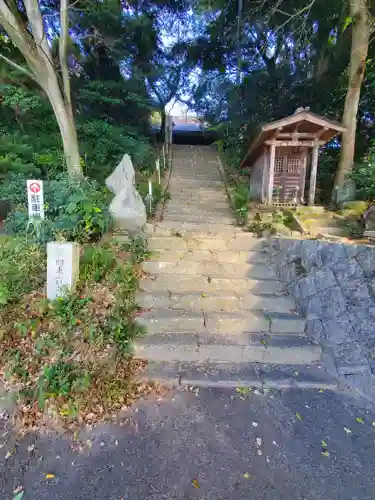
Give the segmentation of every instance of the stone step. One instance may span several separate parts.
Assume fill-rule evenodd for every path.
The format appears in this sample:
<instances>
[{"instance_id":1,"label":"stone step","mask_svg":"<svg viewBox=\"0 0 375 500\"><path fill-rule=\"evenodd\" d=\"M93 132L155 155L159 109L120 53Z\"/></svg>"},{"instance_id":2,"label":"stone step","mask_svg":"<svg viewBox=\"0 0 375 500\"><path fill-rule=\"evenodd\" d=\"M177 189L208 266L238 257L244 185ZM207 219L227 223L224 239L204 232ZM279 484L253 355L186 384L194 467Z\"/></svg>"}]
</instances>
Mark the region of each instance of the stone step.
<instances>
[{"instance_id":1,"label":"stone step","mask_svg":"<svg viewBox=\"0 0 375 500\"><path fill-rule=\"evenodd\" d=\"M145 326L148 333L153 334L163 334L181 332L205 333L209 331L219 333L228 334L232 337L243 334L254 333L291 334L304 335L305 327L305 320L292 314L271 312L241 311L234 313L199 312L173 309L154 309L151 311L145 312L136 319L138 323Z\"/></svg>"},{"instance_id":2,"label":"stone step","mask_svg":"<svg viewBox=\"0 0 375 500\"><path fill-rule=\"evenodd\" d=\"M140 379L149 381L167 383L173 386L212 387L227 389L249 388L268 389L308 389L337 390L338 382L334 379L317 363L311 365L248 363L237 363L187 362L151 361L144 372L140 375Z\"/></svg>"},{"instance_id":3,"label":"stone step","mask_svg":"<svg viewBox=\"0 0 375 500\"><path fill-rule=\"evenodd\" d=\"M164 262L175 261L175 262L186 261L208 261L226 263L241 263L264 264L268 262L268 254L262 252L250 251L214 251L204 250L182 249L180 250L154 250L152 255L149 260L152 261L156 261L160 260Z\"/></svg>"},{"instance_id":4,"label":"stone step","mask_svg":"<svg viewBox=\"0 0 375 500\"><path fill-rule=\"evenodd\" d=\"M226 217L231 216L228 206L224 207L217 208L215 202L213 205L209 203L205 202L200 204L192 205L188 206L184 204L172 207L169 203L165 208L163 214L165 218L172 215L193 215L198 214L205 217L215 218L218 216L222 216Z\"/></svg>"},{"instance_id":5,"label":"stone step","mask_svg":"<svg viewBox=\"0 0 375 500\"><path fill-rule=\"evenodd\" d=\"M171 199L166 204L167 208L172 209L177 209L182 207L188 209L195 209L197 210L202 208L205 209L210 209L210 211L220 210L222 211L226 210L229 211L230 207L228 201L208 201L204 199L197 200L193 200L189 199L184 201L179 199L174 199L176 200Z\"/></svg>"},{"instance_id":6,"label":"stone step","mask_svg":"<svg viewBox=\"0 0 375 500\"><path fill-rule=\"evenodd\" d=\"M188 214L170 214L164 210L163 214L163 218L176 221L185 222L195 222L210 223L231 224L235 225L235 221L232 216L228 216L217 214L212 215L208 216L204 215Z\"/></svg>"},{"instance_id":7,"label":"stone step","mask_svg":"<svg viewBox=\"0 0 375 500\"><path fill-rule=\"evenodd\" d=\"M264 296L276 297L285 296L285 290L282 282L275 280L254 280L246 278L220 278L214 277L209 280L203 276L179 276L173 275L162 274L143 278L139 284L139 290L153 294L162 291L186 293L191 293L193 292L211 294L217 292L226 292L235 294L239 296L249 294Z\"/></svg>"},{"instance_id":8,"label":"stone step","mask_svg":"<svg viewBox=\"0 0 375 500\"><path fill-rule=\"evenodd\" d=\"M249 294L243 296L239 296L233 293L214 292L210 294L195 293L173 293L165 291L151 293L138 292L136 298L137 304L145 309L183 309L189 311L222 312L233 312L249 310L262 311L268 311L295 314L295 303L293 298L288 296L274 297L266 297Z\"/></svg>"},{"instance_id":9,"label":"stone step","mask_svg":"<svg viewBox=\"0 0 375 500\"><path fill-rule=\"evenodd\" d=\"M178 177L178 175L172 175L170 182L170 186L180 187L182 191L185 188L194 188L205 189L203 188L215 189L215 188L219 191L224 190L225 187L222 180L198 179L183 177Z\"/></svg>"},{"instance_id":10,"label":"stone step","mask_svg":"<svg viewBox=\"0 0 375 500\"><path fill-rule=\"evenodd\" d=\"M216 238L224 237L224 238L228 237L228 234L234 235L239 232L243 232L239 228L233 225L186 222L183 223L176 221L165 220L159 223L147 224L147 231L149 235L162 236L172 236L176 237L176 233L188 239L190 238L199 237L199 235L206 235L202 237L215 234Z\"/></svg>"},{"instance_id":11,"label":"stone step","mask_svg":"<svg viewBox=\"0 0 375 500\"><path fill-rule=\"evenodd\" d=\"M148 241L149 250L195 249L217 251L239 251L262 250L267 249L268 244L266 239L256 237L250 233L240 233L236 232L235 235L223 233L208 233L196 231L194 236L191 237L187 234L185 239L182 233L177 232L174 236L167 237L161 236L151 236Z\"/></svg>"},{"instance_id":12,"label":"stone step","mask_svg":"<svg viewBox=\"0 0 375 500\"><path fill-rule=\"evenodd\" d=\"M227 263L220 262L204 261L199 262L193 261L162 261L149 261L142 264L143 270L148 273L153 274L193 275L201 275L209 277L246 278L267 280L268 279L272 280L276 279L276 275L274 269L270 266L266 264Z\"/></svg>"},{"instance_id":13,"label":"stone step","mask_svg":"<svg viewBox=\"0 0 375 500\"><path fill-rule=\"evenodd\" d=\"M197 187L197 188L186 189L182 190L181 186L177 186L169 185L168 190L171 195L175 194L175 198L179 200L186 201L203 200L211 200L224 201L228 199L225 189L216 190L218 189L211 189L206 187L202 188ZM171 196L172 201L173 200L174 196Z\"/></svg>"},{"instance_id":14,"label":"stone step","mask_svg":"<svg viewBox=\"0 0 375 500\"><path fill-rule=\"evenodd\" d=\"M269 337L266 342L262 344L262 339L250 339L250 343L230 341L227 337L215 335L206 335L201 338L194 335L186 334L150 334L137 340L135 344L135 357L155 362L233 363L261 363L307 365L320 361L321 355L321 347L310 343L307 339L285 335L277 337Z\"/></svg>"}]
</instances>

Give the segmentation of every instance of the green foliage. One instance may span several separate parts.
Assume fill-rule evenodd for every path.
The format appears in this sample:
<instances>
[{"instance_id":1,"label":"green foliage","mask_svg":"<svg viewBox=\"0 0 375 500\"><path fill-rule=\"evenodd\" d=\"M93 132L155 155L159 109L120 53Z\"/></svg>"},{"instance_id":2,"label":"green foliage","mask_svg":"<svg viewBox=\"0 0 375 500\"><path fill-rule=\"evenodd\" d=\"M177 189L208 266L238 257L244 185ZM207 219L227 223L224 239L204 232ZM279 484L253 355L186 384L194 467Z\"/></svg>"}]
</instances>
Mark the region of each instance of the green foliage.
<instances>
[{"instance_id":1,"label":"green foliage","mask_svg":"<svg viewBox=\"0 0 375 500\"><path fill-rule=\"evenodd\" d=\"M92 280L98 282L103 279L106 274L113 268L116 262L113 252L109 249L100 246L96 247L89 246L84 249L84 252L80 259L80 279L85 282Z\"/></svg>"},{"instance_id":2,"label":"green foliage","mask_svg":"<svg viewBox=\"0 0 375 500\"><path fill-rule=\"evenodd\" d=\"M0 235L0 307L5 305L9 302L13 302L21 300L23 295L39 288L43 283L45 279L46 261L46 257L44 252L39 246L27 243L24 238L11 238Z\"/></svg>"},{"instance_id":3,"label":"green foliage","mask_svg":"<svg viewBox=\"0 0 375 500\"><path fill-rule=\"evenodd\" d=\"M250 199L250 190L248 184L238 184L232 192L232 200L237 217L241 225L243 225L247 222L249 205Z\"/></svg>"},{"instance_id":4,"label":"green foliage","mask_svg":"<svg viewBox=\"0 0 375 500\"><path fill-rule=\"evenodd\" d=\"M148 258L150 254L148 248L148 241L146 233L139 233L131 237L129 245L129 249L131 253L133 262L137 265Z\"/></svg>"},{"instance_id":5,"label":"green foliage","mask_svg":"<svg viewBox=\"0 0 375 500\"><path fill-rule=\"evenodd\" d=\"M81 322L80 316L83 316L83 311L84 309L90 301L90 297L79 296L75 294L71 295L66 296L53 301L52 308L52 312L60 321L62 326L69 327L73 327Z\"/></svg>"},{"instance_id":6,"label":"green foliage","mask_svg":"<svg viewBox=\"0 0 375 500\"><path fill-rule=\"evenodd\" d=\"M275 228L274 228L272 223L265 222L259 221L254 221L245 227L246 232L251 232L257 234L258 238L259 237L263 236L263 232L266 231L270 231L271 234L275 234L276 232Z\"/></svg>"},{"instance_id":7,"label":"green foliage","mask_svg":"<svg viewBox=\"0 0 375 500\"><path fill-rule=\"evenodd\" d=\"M354 169L351 173L350 178L355 182L358 196L363 200L367 200L371 201L375 200L375 153L371 151L371 154L364 163L355 165Z\"/></svg>"},{"instance_id":8,"label":"green foliage","mask_svg":"<svg viewBox=\"0 0 375 500\"><path fill-rule=\"evenodd\" d=\"M162 186L157 183L153 182L152 187L152 207L150 213L150 204L148 200L149 185L147 179L143 180L143 179L137 182L137 189L143 200L145 204L147 212L152 214L155 212L156 208L159 204L164 198L164 194Z\"/></svg>"},{"instance_id":9,"label":"green foliage","mask_svg":"<svg viewBox=\"0 0 375 500\"><path fill-rule=\"evenodd\" d=\"M81 243L98 240L103 234L111 228L112 220L108 207L110 196L107 190L100 187L98 183L88 179L80 180L62 174L58 179L45 182L45 220L29 222L25 206L18 206L10 213L5 222L5 229L8 234L22 234L40 243L44 243L52 239L59 240L74 241ZM18 189L16 201L25 201L26 189L22 192Z\"/></svg>"},{"instance_id":10,"label":"green foliage","mask_svg":"<svg viewBox=\"0 0 375 500\"><path fill-rule=\"evenodd\" d=\"M55 363L44 368L43 372L38 381L37 392L37 397L40 408L44 408L44 402L46 397L61 397L61 396L69 398L74 394L86 391L90 385L91 379L90 375L84 372L80 366L77 363L60 360Z\"/></svg>"}]
</instances>

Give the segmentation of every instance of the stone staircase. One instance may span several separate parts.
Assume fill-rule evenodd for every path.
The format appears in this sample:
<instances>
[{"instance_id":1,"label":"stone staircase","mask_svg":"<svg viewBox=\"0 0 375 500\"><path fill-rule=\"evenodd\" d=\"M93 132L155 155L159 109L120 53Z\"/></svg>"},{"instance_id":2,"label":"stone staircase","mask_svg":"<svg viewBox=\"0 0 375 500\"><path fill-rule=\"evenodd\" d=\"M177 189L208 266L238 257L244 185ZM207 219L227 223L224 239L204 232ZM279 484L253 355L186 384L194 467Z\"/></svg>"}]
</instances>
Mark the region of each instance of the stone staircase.
<instances>
[{"instance_id":1,"label":"stone staircase","mask_svg":"<svg viewBox=\"0 0 375 500\"><path fill-rule=\"evenodd\" d=\"M234 219L229 209L215 154L210 148L175 147L173 169L170 185L171 200L165 209L163 222L149 226L149 248L153 253L151 259L143 264L145 275L140 284L138 303L145 309L138 321L146 327L147 334L136 342L135 355L150 362L147 377L200 386L319 387L331 387L335 385L319 365L321 354L320 347L311 343L305 336L305 320L296 314L294 300L286 294L267 261L268 249L267 241L258 238L235 227Z\"/></svg>"}]
</instances>

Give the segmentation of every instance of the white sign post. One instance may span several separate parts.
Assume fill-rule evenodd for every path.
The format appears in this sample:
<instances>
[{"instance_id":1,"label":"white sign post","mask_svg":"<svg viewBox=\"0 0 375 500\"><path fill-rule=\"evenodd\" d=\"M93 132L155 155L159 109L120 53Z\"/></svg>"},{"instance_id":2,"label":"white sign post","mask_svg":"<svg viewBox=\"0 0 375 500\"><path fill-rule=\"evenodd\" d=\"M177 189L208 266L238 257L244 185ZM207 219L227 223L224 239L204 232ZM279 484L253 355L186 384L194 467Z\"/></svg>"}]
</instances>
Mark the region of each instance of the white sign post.
<instances>
[{"instance_id":1,"label":"white sign post","mask_svg":"<svg viewBox=\"0 0 375 500\"><path fill-rule=\"evenodd\" d=\"M28 213L30 219L37 217L43 219L44 219L44 198L43 181L39 180L27 180L27 186L28 208Z\"/></svg>"},{"instance_id":2,"label":"white sign post","mask_svg":"<svg viewBox=\"0 0 375 500\"><path fill-rule=\"evenodd\" d=\"M156 168L158 179L159 186L161 184L161 180L160 167L160 160L158 157L156 160Z\"/></svg>"},{"instance_id":3,"label":"white sign post","mask_svg":"<svg viewBox=\"0 0 375 500\"><path fill-rule=\"evenodd\" d=\"M78 278L79 272L79 245L75 243L61 242L49 242L47 245L47 299L54 300L63 296L68 292L74 292Z\"/></svg>"},{"instance_id":4,"label":"white sign post","mask_svg":"<svg viewBox=\"0 0 375 500\"><path fill-rule=\"evenodd\" d=\"M163 160L164 172L166 169L166 158L165 147L163 144L162 151Z\"/></svg>"},{"instance_id":5,"label":"white sign post","mask_svg":"<svg viewBox=\"0 0 375 500\"><path fill-rule=\"evenodd\" d=\"M150 209L150 213L152 213L152 182L150 178L149 183L149 194L148 192L149 197Z\"/></svg>"}]
</instances>

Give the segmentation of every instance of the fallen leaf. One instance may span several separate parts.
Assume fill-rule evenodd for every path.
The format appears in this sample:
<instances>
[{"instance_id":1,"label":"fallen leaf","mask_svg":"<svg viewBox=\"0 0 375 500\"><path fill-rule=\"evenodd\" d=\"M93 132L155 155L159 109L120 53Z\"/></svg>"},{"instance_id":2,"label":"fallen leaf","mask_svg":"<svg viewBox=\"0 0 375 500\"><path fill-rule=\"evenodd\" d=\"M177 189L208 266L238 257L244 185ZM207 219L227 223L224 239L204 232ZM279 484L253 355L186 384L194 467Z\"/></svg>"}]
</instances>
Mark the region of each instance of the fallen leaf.
<instances>
[{"instance_id":1,"label":"fallen leaf","mask_svg":"<svg viewBox=\"0 0 375 500\"><path fill-rule=\"evenodd\" d=\"M375 427L375 421L373 421L372 424L373 427Z\"/></svg>"},{"instance_id":2,"label":"fallen leaf","mask_svg":"<svg viewBox=\"0 0 375 500\"><path fill-rule=\"evenodd\" d=\"M262 454L262 450L258 449L257 452L258 456L261 456Z\"/></svg>"},{"instance_id":3,"label":"fallen leaf","mask_svg":"<svg viewBox=\"0 0 375 500\"><path fill-rule=\"evenodd\" d=\"M55 475L51 473L47 473L46 475L45 473L45 479L51 479L55 478Z\"/></svg>"},{"instance_id":4,"label":"fallen leaf","mask_svg":"<svg viewBox=\"0 0 375 500\"><path fill-rule=\"evenodd\" d=\"M27 450L30 454L33 450L34 451L35 448L35 444L32 444L28 446Z\"/></svg>"},{"instance_id":5,"label":"fallen leaf","mask_svg":"<svg viewBox=\"0 0 375 500\"><path fill-rule=\"evenodd\" d=\"M192 483L195 489L196 487L196 489L200 488L200 486L197 480L194 479L192 482Z\"/></svg>"},{"instance_id":6,"label":"fallen leaf","mask_svg":"<svg viewBox=\"0 0 375 500\"><path fill-rule=\"evenodd\" d=\"M207 294L203 293L202 292L201 297L205 298L206 296L207 298Z\"/></svg>"},{"instance_id":7,"label":"fallen leaf","mask_svg":"<svg viewBox=\"0 0 375 500\"><path fill-rule=\"evenodd\" d=\"M322 447L327 448L328 446L327 442L324 440L322 440L321 443Z\"/></svg>"},{"instance_id":8,"label":"fallen leaf","mask_svg":"<svg viewBox=\"0 0 375 500\"><path fill-rule=\"evenodd\" d=\"M92 442L89 438L86 442L86 444L88 448L92 448Z\"/></svg>"},{"instance_id":9,"label":"fallen leaf","mask_svg":"<svg viewBox=\"0 0 375 500\"><path fill-rule=\"evenodd\" d=\"M256 444L259 448L262 444L262 439L258 437L256 439Z\"/></svg>"},{"instance_id":10,"label":"fallen leaf","mask_svg":"<svg viewBox=\"0 0 375 500\"><path fill-rule=\"evenodd\" d=\"M299 412L298 413L297 411L295 415L297 419L301 421L302 419L302 417Z\"/></svg>"},{"instance_id":11,"label":"fallen leaf","mask_svg":"<svg viewBox=\"0 0 375 500\"><path fill-rule=\"evenodd\" d=\"M329 451L325 451L320 453L322 454L322 455L326 457L329 457L330 455Z\"/></svg>"},{"instance_id":12,"label":"fallen leaf","mask_svg":"<svg viewBox=\"0 0 375 500\"><path fill-rule=\"evenodd\" d=\"M322 389L321 389L317 392L322 393L325 391Z\"/></svg>"},{"instance_id":13,"label":"fallen leaf","mask_svg":"<svg viewBox=\"0 0 375 500\"><path fill-rule=\"evenodd\" d=\"M295 376L298 376L299 374L298 370L297 372L296 370L294 373Z\"/></svg>"},{"instance_id":14,"label":"fallen leaf","mask_svg":"<svg viewBox=\"0 0 375 500\"><path fill-rule=\"evenodd\" d=\"M6 460L12 456L12 455L16 450L16 448L11 448L13 449L8 450L5 456L5 458Z\"/></svg>"},{"instance_id":15,"label":"fallen leaf","mask_svg":"<svg viewBox=\"0 0 375 500\"><path fill-rule=\"evenodd\" d=\"M14 496L12 500L21 500L23 498L24 492L25 491L22 491L20 492L16 495Z\"/></svg>"},{"instance_id":16,"label":"fallen leaf","mask_svg":"<svg viewBox=\"0 0 375 500\"><path fill-rule=\"evenodd\" d=\"M345 427L344 426L344 430L347 434L351 434L352 432L349 428Z\"/></svg>"},{"instance_id":17,"label":"fallen leaf","mask_svg":"<svg viewBox=\"0 0 375 500\"><path fill-rule=\"evenodd\" d=\"M76 441L78 437L78 433L79 432L75 431L73 436L73 440L75 440Z\"/></svg>"},{"instance_id":18,"label":"fallen leaf","mask_svg":"<svg viewBox=\"0 0 375 500\"><path fill-rule=\"evenodd\" d=\"M244 473L243 476L245 479L249 479L250 476L249 473Z\"/></svg>"},{"instance_id":19,"label":"fallen leaf","mask_svg":"<svg viewBox=\"0 0 375 500\"><path fill-rule=\"evenodd\" d=\"M256 422L252 422L252 426L254 427L258 427L258 423Z\"/></svg>"},{"instance_id":20,"label":"fallen leaf","mask_svg":"<svg viewBox=\"0 0 375 500\"><path fill-rule=\"evenodd\" d=\"M364 421L362 417L357 417L356 420L358 423L364 424Z\"/></svg>"}]
</instances>

